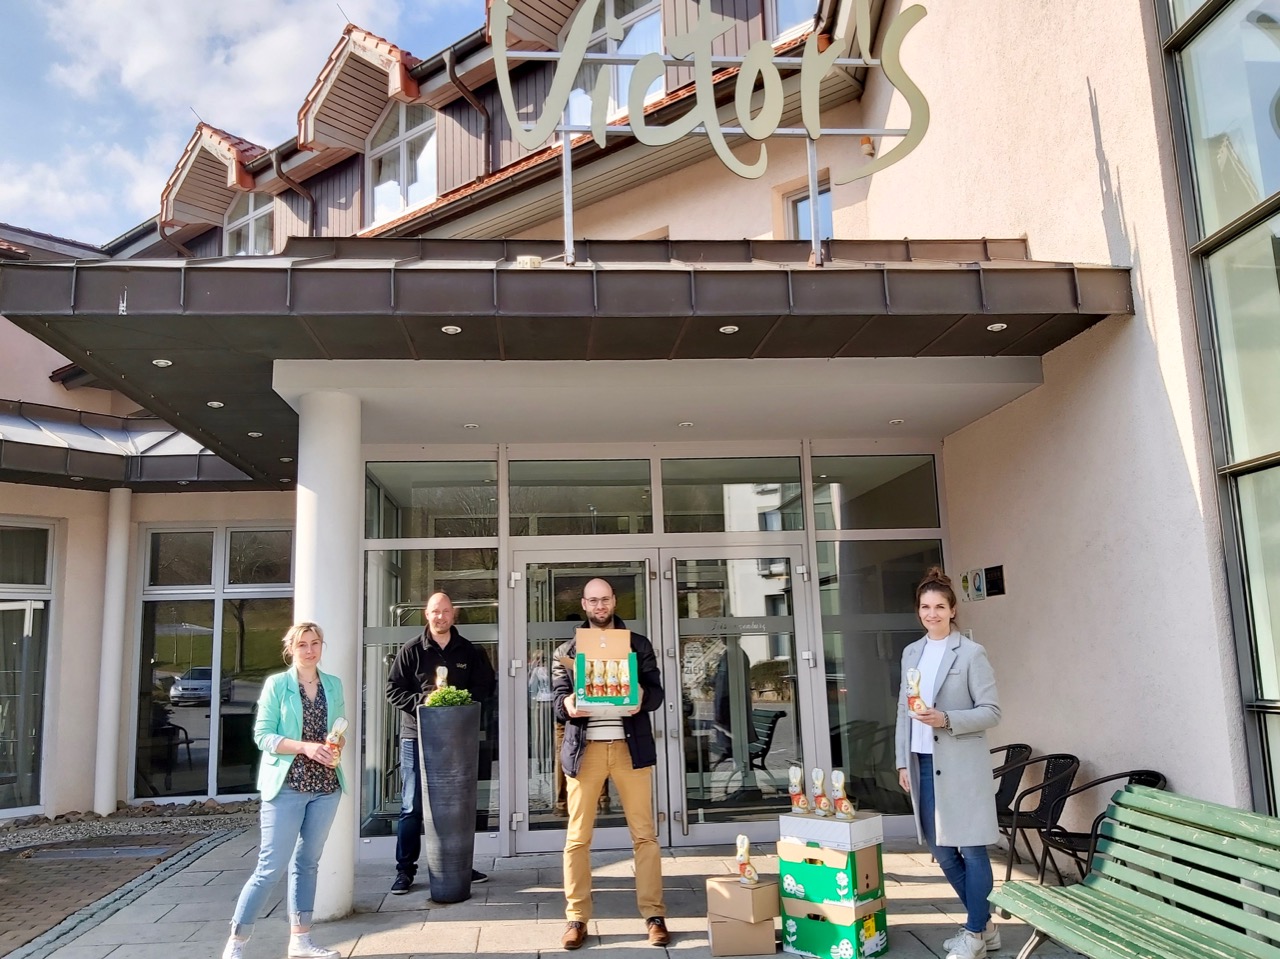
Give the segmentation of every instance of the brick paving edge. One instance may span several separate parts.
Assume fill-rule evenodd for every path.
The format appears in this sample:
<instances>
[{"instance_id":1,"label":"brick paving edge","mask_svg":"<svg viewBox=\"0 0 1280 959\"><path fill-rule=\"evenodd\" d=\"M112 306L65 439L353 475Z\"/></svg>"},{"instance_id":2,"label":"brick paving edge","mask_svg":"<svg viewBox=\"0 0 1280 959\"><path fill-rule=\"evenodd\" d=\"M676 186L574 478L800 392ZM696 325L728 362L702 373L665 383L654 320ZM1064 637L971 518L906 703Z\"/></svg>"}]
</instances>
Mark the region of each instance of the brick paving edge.
<instances>
[{"instance_id":1,"label":"brick paving edge","mask_svg":"<svg viewBox=\"0 0 1280 959\"><path fill-rule=\"evenodd\" d=\"M245 831L241 829L215 832L199 840L103 897L77 911L35 939L8 954L7 959L43 959L101 923L155 886L183 870L188 864L214 848Z\"/></svg>"}]
</instances>

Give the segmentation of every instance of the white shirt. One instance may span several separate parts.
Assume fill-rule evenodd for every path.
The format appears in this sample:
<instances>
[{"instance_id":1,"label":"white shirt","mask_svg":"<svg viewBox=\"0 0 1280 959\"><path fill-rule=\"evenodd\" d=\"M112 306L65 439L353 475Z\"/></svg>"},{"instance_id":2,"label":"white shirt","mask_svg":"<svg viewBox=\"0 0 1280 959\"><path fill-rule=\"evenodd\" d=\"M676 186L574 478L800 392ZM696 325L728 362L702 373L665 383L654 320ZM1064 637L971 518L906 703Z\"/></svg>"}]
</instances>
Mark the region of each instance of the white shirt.
<instances>
[{"instance_id":1,"label":"white shirt","mask_svg":"<svg viewBox=\"0 0 1280 959\"><path fill-rule=\"evenodd\" d=\"M937 686L936 680L943 655L948 645L950 636L939 639L926 638L926 643L917 667L921 675L920 684L920 695L925 704L932 709L934 705L934 692ZM933 751L935 730L919 720L911 720L911 752L932 755Z\"/></svg>"}]
</instances>

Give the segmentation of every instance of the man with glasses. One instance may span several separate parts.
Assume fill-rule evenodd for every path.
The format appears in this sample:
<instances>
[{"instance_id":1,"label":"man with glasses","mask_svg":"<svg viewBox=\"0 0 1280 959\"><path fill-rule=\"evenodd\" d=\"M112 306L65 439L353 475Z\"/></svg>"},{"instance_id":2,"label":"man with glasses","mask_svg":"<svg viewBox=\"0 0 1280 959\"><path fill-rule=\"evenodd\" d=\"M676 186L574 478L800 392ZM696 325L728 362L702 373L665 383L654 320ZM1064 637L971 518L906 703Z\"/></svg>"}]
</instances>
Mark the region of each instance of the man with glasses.
<instances>
[{"instance_id":1,"label":"man with glasses","mask_svg":"<svg viewBox=\"0 0 1280 959\"><path fill-rule=\"evenodd\" d=\"M568 825L563 859L567 924L561 940L565 949L579 949L585 942L593 905L590 851L598 800L611 779L618 794L633 841L637 904L645 921L649 944L665 947L671 941L666 925L659 849L653 813L653 768L656 764L656 748L649 714L661 707L664 696L657 659L651 642L639 633L630 632L631 650L636 654L641 703L621 718L595 718L577 707L573 676L563 664L576 656L576 639L558 649L552 676L553 703L557 722L564 724L565 733L560 755L567 782ZM609 582L595 578L585 585L581 604L586 616L581 629L628 629L615 613L616 598Z\"/></svg>"}]
</instances>

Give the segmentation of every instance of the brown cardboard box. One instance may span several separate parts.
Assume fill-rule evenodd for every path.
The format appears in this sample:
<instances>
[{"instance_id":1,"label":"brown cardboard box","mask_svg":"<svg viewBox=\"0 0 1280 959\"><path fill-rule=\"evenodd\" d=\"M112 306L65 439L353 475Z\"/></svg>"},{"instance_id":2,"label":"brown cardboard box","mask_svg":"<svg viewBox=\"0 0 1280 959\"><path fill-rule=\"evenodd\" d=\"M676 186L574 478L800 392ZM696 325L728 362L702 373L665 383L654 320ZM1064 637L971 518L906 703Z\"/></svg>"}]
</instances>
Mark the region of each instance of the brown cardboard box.
<instances>
[{"instance_id":1,"label":"brown cardboard box","mask_svg":"<svg viewBox=\"0 0 1280 959\"><path fill-rule=\"evenodd\" d=\"M714 915L708 915L708 928L710 952L712 957L773 955L777 950L774 923L774 919L770 918L755 922L747 922Z\"/></svg>"},{"instance_id":2,"label":"brown cardboard box","mask_svg":"<svg viewBox=\"0 0 1280 959\"><path fill-rule=\"evenodd\" d=\"M777 880L762 880L755 886L743 886L736 875L711 877L706 880L707 910L708 916L733 919L745 923L757 923L780 915L779 888Z\"/></svg>"}]
</instances>

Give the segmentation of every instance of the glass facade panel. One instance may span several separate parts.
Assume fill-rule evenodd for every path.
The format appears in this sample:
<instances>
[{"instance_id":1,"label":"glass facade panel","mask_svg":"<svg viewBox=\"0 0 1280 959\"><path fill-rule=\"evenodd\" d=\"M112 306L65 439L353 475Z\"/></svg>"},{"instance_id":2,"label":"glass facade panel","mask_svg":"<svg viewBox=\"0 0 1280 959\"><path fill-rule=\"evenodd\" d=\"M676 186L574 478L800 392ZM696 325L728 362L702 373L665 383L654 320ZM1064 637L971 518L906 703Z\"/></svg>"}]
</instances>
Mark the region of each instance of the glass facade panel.
<instances>
[{"instance_id":1,"label":"glass facade panel","mask_svg":"<svg viewBox=\"0 0 1280 959\"><path fill-rule=\"evenodd\" d=\"M422 609L432 594L441 590L449 595L456 609L456 626L462 635L485 651L497 670L498 618L498 552L496 548L400 550L370 550L366 555L364 655L365 723L362 761L361 836L391 835L400 806L401 786L399 767L399 714L383 697L387 676L399 647L423 631ZM496 699L483 704L476 831L491 831L498 828L499 711ZM425 466L449 464L414 464Z\"/></svg>"},{"instance_id":2,"label":"glass facade panel","mask_svg":"<svg viewBox=\"0 0 1280 959\"><path fill-rule=\"evenodd\" d=\"M902 649L924 633L915 611L914 588L930 565L941 564L941 543L937 540L904 541L819 542L818 547L822 624L833 767L845 770L850 795L860 807L888 814L909 814L910 801L898 785L894 747Z\"/></svg>"},{"instance_id":3,"label":"glass facade panel","mask_svg":"<svg viewBox=\"0 0 1280 959\"><path fill-rule=\"evenodd\" d=\"M49 530L45 528L0 526L0 585L47 585L49 577L48 570Z\"/></svg>"},{"instance_id":4,"label":"glass facade panel","mask_svg":"<svg viewBox=\"0 0 1280 959\"><path fill-rule=\"evenodd\" d=\"M267 531L247 530L232 530L229 535L228 570L228 584L233 585L289 584L291 579L292 532L288 530Z\"/></svg>"},{"instance_id":5,"label":"glass facade panel","mask_svg":"<svg viewBox=\"0 0 1280 959\"><path fill-rule=\"evenodd\" d=\"M153 532L150 537L150 556L148 585L153 586L208 586L212 584L214 534L212 530L188 532Z\"/></svg>"},{"instance_id":6,"label":"glass facade panel","mask_svg":"<svg viewBox=\"0 0 1280 959\"><path fill-rule=\"evenodd\" d=\"M926 455L906 456L866 456L814 457L813 464L816 527L821 530L840 529L936 528L940 523L933 456Z\"/></svg>"},{"instance_id":7,"label":"glass facade panel","mask_svg":"<svg viewBox=\"0 0 1280 959\"><path fill-rule=\"evenodd\" d=\"M1221 366L1223 393L1226 401L1231 458L1238 462L1280 449L1280 417L1275 416L1280 400L1280 304L1280 216L1253 229L1208 258L1212 302Z\"/></svg>"},{"instance_id":8,"label":"glass facade panel","mask_svg":"<svg viewBox=\"0 0 1280 959\"><path fill-rule=\"evenodd\" d=\"M661 461L665 532L749 532L804 529L799 459L791 457L687 459Z\"/></svg>"},{"instance_id":9,"label":"glass facade panel","mask_svg":"<svg viewBox=\"0 0 1280 959\"><path fill-rule=\"evenodd\" d=\"M1259 699L1280 701L1280 467L1240 477L1238 481L1241 528L1245 558L1245 572L1254 638Z\"/></svg>"},{"instance_id":10,"label":"glass facade panel","mask_svg":"<svg viewBox=\"0 0 1280 959\"><path fill-rule=\"evenodd\" d=\"M44 698L46 674L48 614L45 602L28 600L0 601L0 809L13 809L38 805L42 801L40 792Z\"/></svg>"},{"instance_id":11,"label":"glass facade panel","mask_svg":"<svg viewBox=\"0 0 1280 959\"><path fill-rule=\"evenodd\" d=\"M482 537L497 535L497 463L481 462L372 462L367 464L366 536L371 538Z\"/></svg>"},{"instance_id":12,"label":"glass facade panel","mask_svg":"<svg viewBox=\"0 0 1280 959\"><path fill-rule=\"evenodd\" d=\"M224 600L222 621L219 742L217 752L217 788L219 793L252 793L257 791L256 778L260 753L252 738L255 709L265 678L287 668L282 656L282 638L292 624L292 598L254 598ZM348 710L355 706L352 693L348 691Z\"/></svg>"},{"instance_id":13,"label":"glass facade panel","mask_svg":"<svg viewBox=\"0 0 1280 959\"><path fill-rule=\"evenodd\" d=\"M652 532L650 464L648 460L595 460L591 461L518 461L509 464L510 506L510 531L513 536L546 535L595 535Z\"/></svg>"},{"instance_id":14,"label":"glass facade panel","mask_svg":"<svg viewBox=\"0 0 1280 959\"><path fill-rule=\"evenodd\" d=\"M675 584L684 748L685 802L691 824L756 820L790 810L787 768L802 764L800 700L796 695L796 658L791 569L787 559L681 560L676 563ZM766 764L763 747L766 737L770 741Z\"/></svg>"},{"instance_id":15,"label":"glass facade panel","mask_svg":"<svg viewBox=\"0 0 1280 959\"><path fill-rule=\"evenodd\" d=\"M1276 25L1280 20L1280 0L1242 0L1228 5L1180 54L1203 234L1210 234L1280 189L1280 135L1276 123L1276 93L1280 83L1280 52Z\"/></svg>"},{"instance_id":16,"label":"glass facade panel","mask_svg":"<svg viewBox=\"0 0 1280 959\"><path fill-rule=\"evenodd\" d=\"M216 697L213 690L214 604L212 600L165 600L144 602L140 646L140 663L135 794L140 798L207 794L209 783L210 714L215 702L227 697L229 692L220 686Z\"/></svg>"}]
</instances>

